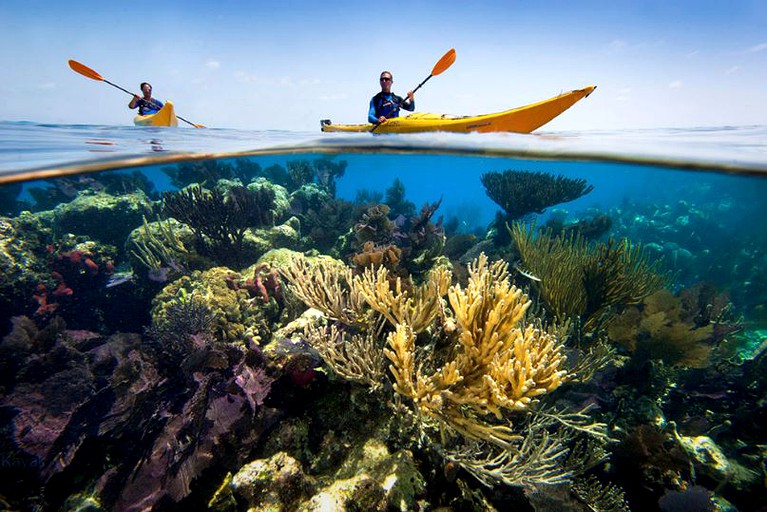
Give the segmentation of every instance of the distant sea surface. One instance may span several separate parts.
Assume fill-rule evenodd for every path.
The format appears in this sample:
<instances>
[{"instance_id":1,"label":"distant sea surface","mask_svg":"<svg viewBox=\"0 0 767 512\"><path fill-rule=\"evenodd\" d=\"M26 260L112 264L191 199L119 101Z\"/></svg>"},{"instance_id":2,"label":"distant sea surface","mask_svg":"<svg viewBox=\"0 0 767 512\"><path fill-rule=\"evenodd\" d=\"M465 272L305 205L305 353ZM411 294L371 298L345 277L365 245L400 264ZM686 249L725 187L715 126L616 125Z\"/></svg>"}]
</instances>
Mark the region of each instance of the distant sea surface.
<instances>
[{"instance_id":1,"label":"distant sea surface","mask_svg":"<svg viewBox=\"0 0 767 512\"><path fill-rule=\"evenodd\" d=\"M593 192L558 209L559 215L597 208L612 209L628 198L647 198L666 203L683 198L676 192L699 180L682 171L701 171L716 180L710 173L767 176L767 126L758 126L606 131L475 134L432 133L399 135L326 134L319 132L257 131L210 128L201 129L118 126L39 124L28 122L0 122L0 183L79 175L98 171L143 170L160 192L173 188L162 168L188 161L231 161L247 157L264 168L297 159L332 158L348 163L344 177L337 182L337 197L353 201L359 192L384 192L397 178L405 187L408 199L419 205L442 200L440 214L460 217L466 230L486 227L499 207L488 198L479 178L485 173L510 169L554 173L585 179L595 187Z\"/></svg>"},{"instance_id":2,"label":"distant sea surface","mask_svg":"<svg viewBox=\"0 0 767 512\"><path fill-rule=\"evenodd\" d=\"M552 159L609 159L667 165L707 167L715 169L767 172L767 126L756 126L569 132L540 132L532 134L460 134L438 133L375 136L368 134L325 134L317 132L255 131L226 129L164 128L120 126L44 124L0 121L0 176L34 169L43 170L98 163L108 166L110 161L132 158L166 158L179 155L219 155L271 150L298 152L313 148L321 152L340 152L347 148L365 151L378 149L385 151L460 153Z\"/></svg>"}]
</instances>

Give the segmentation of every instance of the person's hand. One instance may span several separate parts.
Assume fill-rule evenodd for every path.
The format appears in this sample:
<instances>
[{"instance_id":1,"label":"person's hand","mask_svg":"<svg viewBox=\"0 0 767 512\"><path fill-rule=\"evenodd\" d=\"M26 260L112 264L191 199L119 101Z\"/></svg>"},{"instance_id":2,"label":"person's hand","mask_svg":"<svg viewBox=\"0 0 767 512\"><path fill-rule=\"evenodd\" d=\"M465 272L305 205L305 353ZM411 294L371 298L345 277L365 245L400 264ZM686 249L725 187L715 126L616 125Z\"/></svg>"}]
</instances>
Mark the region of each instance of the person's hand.
<instances>
[{"instance_id":1,"label":"person's hand","mask_svg":"<svg viewBox=\"0 0 767 512\"><path fill-rule=\"evenodd\" d=\"M378 123L380 124L385 122L387 118L384 116L380 116L378 119Z\"/></svg>"},{"instance_id":2,"label":"person's hand","mask_svg":"<svg viewBox=\"0 0 767 512\"><path fill-rule=\"evenodd\" d=\"M141 99L140 98L138 95L134 94L133 94L133 102L137 102Z\"/></svg>"},{"instance_id":3,"label":"person's hand","mask_svg":"<svg viewBox=\"0 0 767 512\"><path fill-rule=\"evenodd\" d=\"M411 103L415 102L414 101L414 90L413 92L412 90L407 92L408 101Z\"/></svg>"}]
</instances>

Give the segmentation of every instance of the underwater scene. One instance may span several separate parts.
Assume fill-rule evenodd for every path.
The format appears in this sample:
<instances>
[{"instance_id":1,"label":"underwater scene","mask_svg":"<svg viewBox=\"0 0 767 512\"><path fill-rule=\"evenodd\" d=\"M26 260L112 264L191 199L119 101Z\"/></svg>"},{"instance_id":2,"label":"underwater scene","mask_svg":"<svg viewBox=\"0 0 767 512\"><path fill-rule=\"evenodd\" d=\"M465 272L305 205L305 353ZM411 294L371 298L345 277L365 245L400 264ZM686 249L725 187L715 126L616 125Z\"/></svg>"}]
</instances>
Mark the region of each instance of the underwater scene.
<instances>
[{"instance_id":1,"label":"underwater scene","mask_svg":"<svg viewBox=\"0 0 767 512\"><path fill-rule=\"evenodd\" d=\"M668 133L628 155L615 135L594 135L586 148L578 136L347 136L294 140L289 134L219 134L229 151L201 153L200 132L133 128L121 132L3 124L0 165L0 510L425 511L760 511L767 505L767 151L747 137L728 139L724 158L697 133ZM662 140L689 140L695 152L669 159ZM59 146L40 142L57 130Z\"/></svg>"}]
</instances>

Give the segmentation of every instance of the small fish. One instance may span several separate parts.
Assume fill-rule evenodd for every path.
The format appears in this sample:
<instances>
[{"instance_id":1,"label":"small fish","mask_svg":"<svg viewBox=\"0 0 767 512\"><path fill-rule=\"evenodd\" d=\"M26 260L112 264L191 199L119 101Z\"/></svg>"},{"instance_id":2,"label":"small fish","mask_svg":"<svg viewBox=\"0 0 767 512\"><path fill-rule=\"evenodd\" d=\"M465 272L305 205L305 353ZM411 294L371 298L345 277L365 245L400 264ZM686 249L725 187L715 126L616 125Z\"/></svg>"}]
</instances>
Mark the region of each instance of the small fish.
<instances>
[{"instance_id":1,"label":"small fish","mask_svg":"<svg viewBox=\"0 0 767 512\"><path fill-rule=\"evenodd\" d=\"M129 273L125 274L113 274L107 282L105 286L106 288L110 288L122 285L133 280L135 277L133 273Z\"/></svg>"},{"instance_id":2,"label":"small fish","mask_svg":"<svg viewBox=\"0 0 767 512\"><path fill-rule=\"evenodd\" d=\"M514 263L513 267L522 275L529 279L537 282L541 282L541 279L534 275L524 270L520 267L518 263Z\"/></svg>"}]
</instances>

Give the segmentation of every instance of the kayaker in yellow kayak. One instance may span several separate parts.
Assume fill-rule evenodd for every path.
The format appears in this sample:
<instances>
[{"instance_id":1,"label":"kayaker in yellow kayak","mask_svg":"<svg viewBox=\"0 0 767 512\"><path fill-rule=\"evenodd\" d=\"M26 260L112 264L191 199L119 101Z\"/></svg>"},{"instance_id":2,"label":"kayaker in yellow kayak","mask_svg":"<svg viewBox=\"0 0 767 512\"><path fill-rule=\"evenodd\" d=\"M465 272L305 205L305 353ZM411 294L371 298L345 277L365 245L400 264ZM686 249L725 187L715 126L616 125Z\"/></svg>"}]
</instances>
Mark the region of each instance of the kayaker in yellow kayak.
<instances>
[{"instance_id":1,"label":"kayaker in yellow kayak","mask_svg":"<svg viewBox=\"0 0 767 512\"><path fill-rule=\"evenodd\" d=\"M142 98L134 94L132 99L128 106L131 109L139 108L139 115L144 115L155 114L162 108L164 104L158 100L152 98L152 85L146 82L141 82L140 87L144 97Z\"/></svg>"},{"instance_id":2,"label":"kayaker in yellow kayak","mask_svg":"<svg viewBox=\"0 0 767 512\"><path fill-rule=\"evenodd\" d=\"M390 118L399 117L399 112L400 108L410 111L414 111L415 107L413 91L408 91L406 100L392 93L391 89L393 82L393 77L390 71L383 71L380 75L379 82L380 80L381 91L372 98L370 102L368 121L374 124L380 124Z\"/></svg>"}]
</instances>

